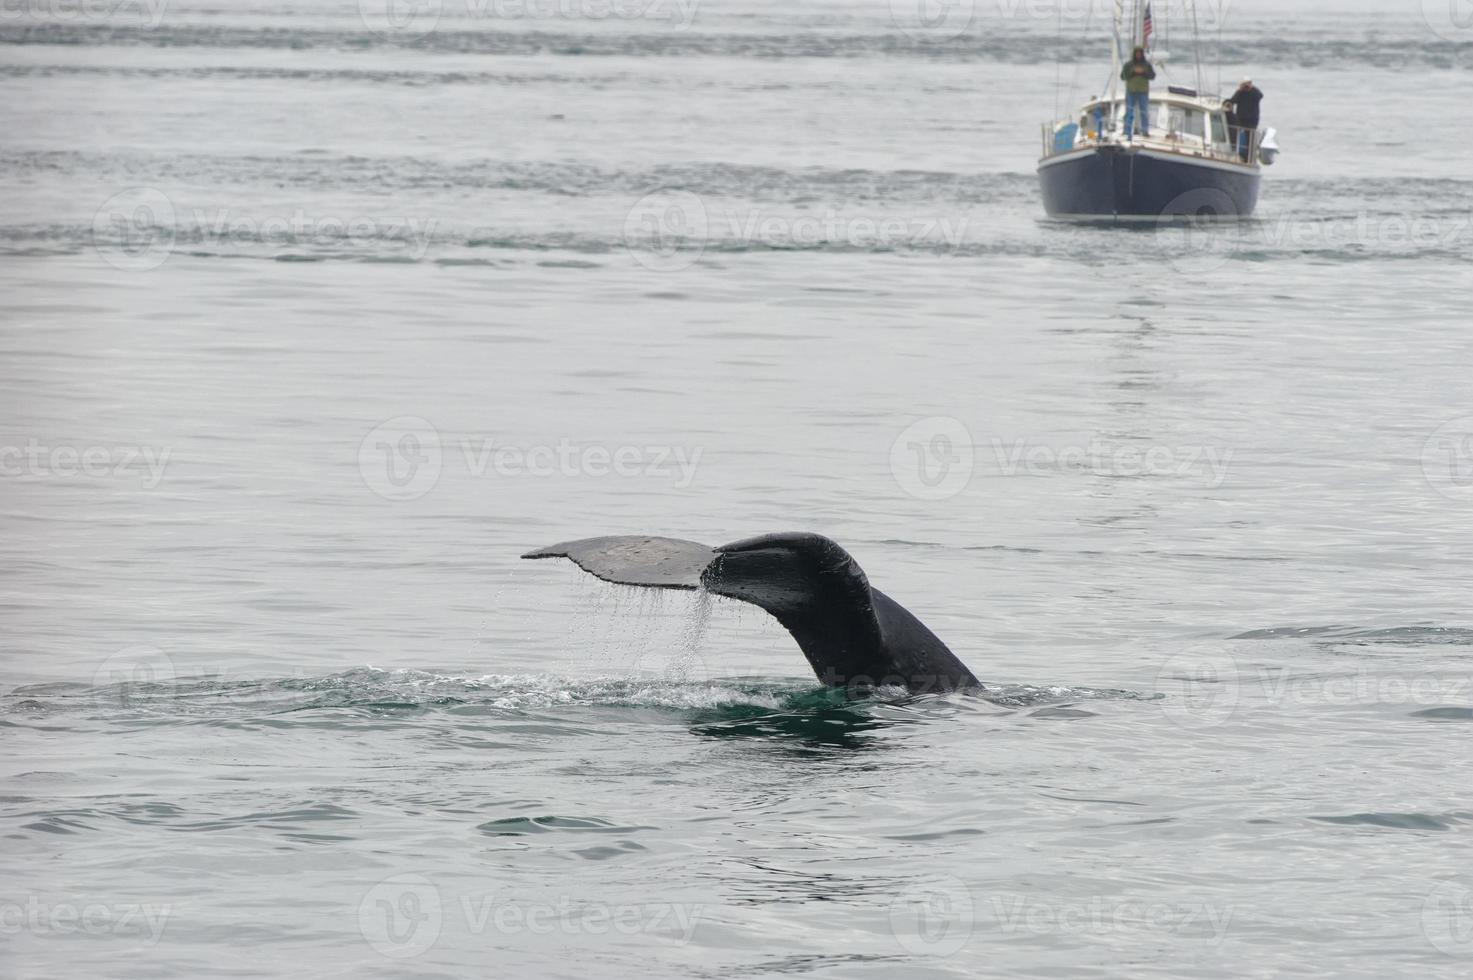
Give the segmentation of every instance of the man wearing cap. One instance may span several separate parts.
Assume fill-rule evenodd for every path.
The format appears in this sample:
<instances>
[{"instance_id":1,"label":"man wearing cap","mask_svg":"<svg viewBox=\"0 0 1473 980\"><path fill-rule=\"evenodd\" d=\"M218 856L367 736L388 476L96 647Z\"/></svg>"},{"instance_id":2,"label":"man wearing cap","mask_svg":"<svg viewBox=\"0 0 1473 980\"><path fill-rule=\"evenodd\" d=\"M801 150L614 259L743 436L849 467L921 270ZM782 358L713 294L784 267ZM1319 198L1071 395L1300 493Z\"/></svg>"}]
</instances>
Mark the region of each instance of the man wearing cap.
<instances>
[{"instance_id":1,"label":"man wearing cap","mask_svg":"<svg viewBox=\"0 0 1473 980\"><path fill-rule=\"evenodd\" d=\"M1259 105L1264 96L1262 92L1254 86L1251 78L1244 77L1236 91L1227 101L1233 108L1233 116L1237 129L1236 141L1238 154L1245 161L1249 159L1249 153L1252 140L1251 134L1255 132L1259 125Z\"/></svg>"}]
</instances>

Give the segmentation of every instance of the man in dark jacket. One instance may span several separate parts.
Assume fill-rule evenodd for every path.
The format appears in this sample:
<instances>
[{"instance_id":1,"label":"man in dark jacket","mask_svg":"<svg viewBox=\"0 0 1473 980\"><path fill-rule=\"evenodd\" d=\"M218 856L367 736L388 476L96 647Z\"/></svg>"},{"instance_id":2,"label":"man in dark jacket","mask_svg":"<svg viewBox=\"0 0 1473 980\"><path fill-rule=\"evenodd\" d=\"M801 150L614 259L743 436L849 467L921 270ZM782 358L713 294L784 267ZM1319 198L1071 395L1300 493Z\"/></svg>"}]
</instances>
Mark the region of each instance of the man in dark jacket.
<instances>
[{"instance_id":1,"label":"man in dark jacket","mask_svg":"<svg viewBox=\"0 0 1473 980\"><path fill-rule=\"evenodd\" d=\"M1235 139L1239 156L1248 161L1253 134L1258 129L1260 116L1259 106L1264 96L1262 92L1253 85L1251 78L1244 78L1235 93L1227 101L1233 106L1233 120L1237 127Z\"/></svg>"},{"instance_id":2,"label":"man in dark jacket","mask_svg":"<svg viewBox=\"0 0 1473 980\"><path fill-rule=\"evenodd\" d=\"M1126 84L1126 108L1124 120L1125 135L1127 140L1133 137L1134 122L1138 112L1143 136L1149 138L1149 83L1155 76L1154 69L1147 59L1143 47L1136 47L1133 52L1132 59L1123 66L1120 77Z\"/></svg>"}]
</instances>

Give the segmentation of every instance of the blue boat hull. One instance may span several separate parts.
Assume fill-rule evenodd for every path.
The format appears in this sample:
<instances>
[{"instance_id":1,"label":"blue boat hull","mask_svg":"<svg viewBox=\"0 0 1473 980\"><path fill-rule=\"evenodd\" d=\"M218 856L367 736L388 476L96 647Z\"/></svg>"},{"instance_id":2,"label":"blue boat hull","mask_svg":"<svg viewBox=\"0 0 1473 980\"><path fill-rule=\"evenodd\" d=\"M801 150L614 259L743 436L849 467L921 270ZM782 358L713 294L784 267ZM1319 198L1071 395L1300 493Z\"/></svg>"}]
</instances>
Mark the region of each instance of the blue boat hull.
<instances>
[{"instance_id":1,"label":"blue boat hull","mask_svg":"<svg viewBox=\"0 0 1473 980\"><path fill-rule=\"evenodd\" d=\"M1261 176L1257 167L1114 144L1067 152L1044 160L1038 171L1045 210L1050 217L1105 218L1157 218L1163 216L1191 216L1244 217L1250 215L1256 206Z\"/></svg>"}]
</instances>

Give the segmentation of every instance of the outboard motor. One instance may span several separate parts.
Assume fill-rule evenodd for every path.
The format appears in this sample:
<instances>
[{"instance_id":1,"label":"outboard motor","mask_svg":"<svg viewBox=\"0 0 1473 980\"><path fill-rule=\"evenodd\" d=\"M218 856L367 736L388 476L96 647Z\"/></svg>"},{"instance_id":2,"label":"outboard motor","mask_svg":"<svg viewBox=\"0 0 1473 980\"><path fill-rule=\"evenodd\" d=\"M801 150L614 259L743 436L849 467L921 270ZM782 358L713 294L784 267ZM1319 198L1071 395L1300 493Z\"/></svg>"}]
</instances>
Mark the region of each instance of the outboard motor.
<instances>
[{"instance_id":1,"label":"outboard motor","mask_svg":"<svg viewBox=\"0 0 1473 980\"><path fill-rule=\"evenodd\" d=\"M1258 146L1258 156L1259 162L1266 166L1273 164L1280 150L1276 141L1276 129L1268 127L1260 131L1261 135Z\"/></svg>"}]
</instances>

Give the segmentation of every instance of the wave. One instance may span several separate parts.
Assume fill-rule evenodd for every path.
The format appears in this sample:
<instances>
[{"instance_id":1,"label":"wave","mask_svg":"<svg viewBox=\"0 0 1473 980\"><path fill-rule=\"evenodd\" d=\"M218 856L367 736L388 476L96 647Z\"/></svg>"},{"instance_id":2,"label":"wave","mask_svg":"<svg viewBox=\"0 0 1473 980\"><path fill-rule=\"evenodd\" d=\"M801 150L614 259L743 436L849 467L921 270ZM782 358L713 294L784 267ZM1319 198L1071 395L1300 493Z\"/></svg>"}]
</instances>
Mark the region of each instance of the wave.
<instances>
[{"instance_id":1,"label":"wave","mask_svg":"<svg viewBox=\"0 0 1473 980\"><path fill-rule=\"evenodd\" d=\"M357 190L365 193L426 191L437 193L504 191L532 192L574 198L621 195L636 198L654 192L682 191L717 199L786 203L794 206L929 203L952 207L1030 201L1037 197L1036 176L1020 172L959 172L916 169L884 170L816 166L791 168L709 161L681 162L626 169L563 161L448 160L411 156L365 156L312 150L275 156L101 152L73 150L0 150L0 170L10 181L80 179L125 187L193 186L258 188L267 185L276 197L284 190ZM1332 221L1354 209L1372 215L1449 214L1473 207L1473 178L1374 177L1282 178L1269 174L1265 180L1274 193L1266 203L1315 201L1314 213L1299 220ZM1272 220L1268 213L1260 213L1260 223Z\"/></svg>"},{"instance_id":2,"label":"wave","mask_svg":"<svg viewBox=\"0 0 1473 980\"><path fill-rule=\"evenodd\" d=\"M858 168L807 167L798 169L719 162L670 163L635 169L621 169L574 162L476 160L456 162L411 156L362 156L312 152L278 156L110 153L65 150L21 151L0 149L0 171L12 180L30 178L52 180L75 177L127 186L194 185L255 187L266 183L276 195L283 189L386 191L528 191L568 197L627 195L634 199L655 191L683 191L705 196L806 204L833 202L853 203L936 202L950 205L983 204L1034 196L1037 182L1031 173L966 173L920 170L883 171Z\"/></svg>"},{"instance_id":3,"label":"wave","mask_svg":"<svg viewBox=\"0 0 1473 980\"><path fill-rule=\"evenodd\" d=\"M154 268L171 255L303 261L478 263L490 252L567 253L578 267L594 268L600 255L634 256L650 267L685 267L704 257L776 252L981 258L997 256L1058 257L1097 263L1122 230L1045 221L1038 206L1033 174L772 166L693 162L623 168L557 161L442 160L427 157L346 155L314 150L282 155L163 154L0 150L0 167L15 188L76 185L100 199L90 204L74 191L66 219L39 211L25 221L26 194L13 192L12 219L0 227L0 253L15 256L72 255L94 250L131 268ZM1143 226L1134 244L1163 258L1248 263L1286 259L1340 263L1410 259L1473 263L1473 179L1291 178L1273 181L1273 195L1255 218L1198 232Z\"/></svg>"},{"instance_id":4,"label":"wave","mask_svg":"<svg viewBox=\"0 0 1473 980\"><path fill-rule=\"evenodd\" d=\"M462 674L410 669L385 669L368 666L320 676L231 680L181 677L96 685L58 683L21 686L3 696L6 715L54 720L69 715L149 721L210 723L248 718L311 722L311 716L344 712L373 717L412 717L427 713L520 715L553 709L652 708L687 714L702 722L745 721L770 714L809 715L837 712L903 711L920 706L975 701L1018 710L1056 707L1083 701L1153 699L1133 691L1062 686L1000 685L978 695L910 695L897 688L868 699L850 700L845 694L800 678L726 677L703 680L671 676L602 676L582 678L543 674Z\"/></svg>"},{"instance_id":5,"label":"wave","mask_svg":"<svg viewBox=\"0 0 1473 980\"><path fill-rule=\"evenodd\" d=\"M943 62L994 62L1025 65L1098 63L1103 46L1098 37L988 25L952 37L897 29L709 32L685 30L530 30L494 20L489 27L466 29L453 20L419 35L376 31L355 20L340 26L259 26L247 23L181 22L172 19L160 24L37 19L22 23L14 20L0 24L0 43L13 45L108 46L170 48L327 50L354 51L405 48L431 54L644 58L717 57L760 60L874 58ZM1407 71L1473 68L1473 43L1448 41L1427 36L1377 37L1368 30L1358 37L1288 36L1265 33L1224 42L1216 59L1229 64L1259 64L1322 69Z\"/></svg>"},{"instance_id":6,"label":"wave","mask_svg":"<svg viewBox=\"0 0 1473 980\"><path fill-rule=\"evenodd\" d=\"M1325 625L1321 626L1290 626L1255 629L1228 637L1233 640L1262 640L1307 639L1332 642L1341 645L1360 645L1391 644L1413 646L1444 645L1473 646L1473 629L1452 626L1424 625L1393 627L1365 627L1345 625Z\"/></svg>"}]
</instances>

